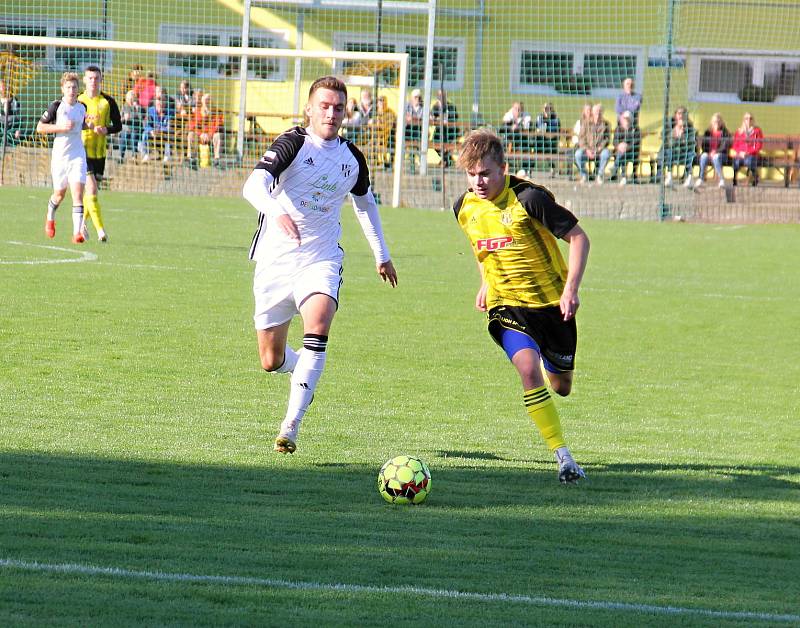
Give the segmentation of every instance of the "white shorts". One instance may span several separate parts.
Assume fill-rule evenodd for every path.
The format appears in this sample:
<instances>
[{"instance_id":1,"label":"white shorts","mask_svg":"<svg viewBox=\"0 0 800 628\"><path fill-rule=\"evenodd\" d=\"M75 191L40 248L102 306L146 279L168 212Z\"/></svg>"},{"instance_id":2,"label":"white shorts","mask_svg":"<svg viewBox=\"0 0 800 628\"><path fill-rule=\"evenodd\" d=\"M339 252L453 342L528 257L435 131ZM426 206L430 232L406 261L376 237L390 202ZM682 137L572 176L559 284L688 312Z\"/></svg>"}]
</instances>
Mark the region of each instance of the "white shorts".
<instances>
[{"instance_id":1,"label":"white shorts","mask_svg":"<svg viewBox=\"0 0 800 628\"><path fill-rule=\"evenodd\" d=\"M60 158L54 158L51 163L51 171L53 183L53 189L57 191L66 189L70 183L86 183L87 173L86 161L84 156L68 158L64 157Z\"/></svg>"},{"instance_id":2,"label":"white shorts","mask_svg":"<svg viewBox=\"0 0 800 628\"><path fill-rule=\"evenodd\" d=\"M255 301L254 323L257 330L268 329L285 323L299 313L299 308L308 297L316 293L328 295L338 303L339 299L338 295L342 280L342 264L338 261L321 261L299 268L292 265L290 259L289 263L280 264L270 263L257 263L254 276L253 290Z\"/></svg>"}]
</instances>

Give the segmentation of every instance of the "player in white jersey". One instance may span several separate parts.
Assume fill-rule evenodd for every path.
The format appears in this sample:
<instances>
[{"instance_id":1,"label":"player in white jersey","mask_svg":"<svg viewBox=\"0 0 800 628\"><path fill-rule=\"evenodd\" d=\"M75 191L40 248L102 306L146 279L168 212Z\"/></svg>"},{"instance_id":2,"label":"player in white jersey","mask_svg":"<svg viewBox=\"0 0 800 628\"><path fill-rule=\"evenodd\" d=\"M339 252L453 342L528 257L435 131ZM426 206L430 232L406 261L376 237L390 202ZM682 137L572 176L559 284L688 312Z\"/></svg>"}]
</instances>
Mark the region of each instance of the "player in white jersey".
<instances>
[{"instance_id":1,"label":"player in white jersey","mask_svg":"<svg viewBox=\"0 0 800 628\"><path fill-rule=\"evenodd\" d=\"M310 121L308 128L296 127L280 135L266 152L244 185L243 196L259 211L258 226L251 245L250 258L256 261L253 290L255 299L254 319L261 365L268 372L292 372L288 407L274 446L279 453L294 453L301 420L311 402L325 363L329 330L337 308L342 269L343 251L339 245L341 204L351 194L356 214L374 255L378 274L393 287L397 285L397 275L384 240L377 205L370 187L368 169L362 153L354 144L338 135L343 119L347 94L345 85L337 77L318 78L311 86L305 111ZM290 322L299 312L304 328L303 348L297 353L287 343Z\"/></svg>"},{"instance_id":2,"label":"player in white jersey","mask_svg":"<svg viewBox=\"0 0 800 628\"><path fill-rule=\"evenodd\" d=\"M45 228L46 235L52 239L55 235L55 212L70 187L73 203L73 243L85 242L82 234L83 222L83 194L87 175L85 151L81 136L85 123L86 107L77 100L79 90L77 73L65 72L61 79L62 98L51 103L41 117L36 129L40 133L55 133L52 150L51 169L54 191L49 200Z\"/></svg>"}]
</instances>

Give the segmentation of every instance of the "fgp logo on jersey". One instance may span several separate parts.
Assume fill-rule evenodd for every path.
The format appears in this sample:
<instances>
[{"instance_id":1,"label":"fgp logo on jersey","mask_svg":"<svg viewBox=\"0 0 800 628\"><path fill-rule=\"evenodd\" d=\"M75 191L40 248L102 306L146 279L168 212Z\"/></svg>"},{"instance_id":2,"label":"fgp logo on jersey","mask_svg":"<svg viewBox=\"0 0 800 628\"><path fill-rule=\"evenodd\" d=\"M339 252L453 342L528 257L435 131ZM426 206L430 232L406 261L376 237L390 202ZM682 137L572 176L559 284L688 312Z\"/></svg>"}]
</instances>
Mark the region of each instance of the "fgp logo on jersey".
<instances>
[{"instance_id":1,"label":"fgp logo on jersey","mask_svg":"<svg viewBox=\"0 0 800 628\"><path fill-rule=\"evenodd\" d=\"M483 250L490 251L494 251L508 247L513 243L513 236L503 236L499 237L480 239L476 240L476 250L479 251Z\"/></svg>"}]
</instances>

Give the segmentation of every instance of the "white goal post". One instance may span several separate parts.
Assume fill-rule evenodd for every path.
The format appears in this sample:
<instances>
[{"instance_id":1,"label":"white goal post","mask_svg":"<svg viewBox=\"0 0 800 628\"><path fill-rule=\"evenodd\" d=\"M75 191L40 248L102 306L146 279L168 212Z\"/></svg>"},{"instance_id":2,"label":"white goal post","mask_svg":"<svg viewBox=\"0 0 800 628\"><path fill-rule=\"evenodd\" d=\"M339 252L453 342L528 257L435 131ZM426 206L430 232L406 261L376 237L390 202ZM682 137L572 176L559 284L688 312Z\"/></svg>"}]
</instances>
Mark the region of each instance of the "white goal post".
<instances>
[{"instance_id":1,"label":"white goal post","mask_svg":"<svg viewBox=\"0 0 800 628\"><path fill-rule=\"evenodd\" d=\"M222 46L213 46L101 40L71 38L13 35L0 33L0 45L5 44L16 46L51 46L61 48L74 48L156 53L172 53L184 55L223 55L240 57L244 66L247 59L255 57L274 58L333 60L393 63L398 65L398 83L397 88L395 141L393 161L392 207L398 207L400 203L400 187L404 152L405 120L404 111L406 99L409 55L404 53L355 52L331 50L308 50ZM242 122L246 103L240 103L240 122L238 130L237 146L242 147L241 135L245 132ZM247 72L240 72L240 81L242 85L242 93L246 93Z\"/></svg>"}]
</instances>

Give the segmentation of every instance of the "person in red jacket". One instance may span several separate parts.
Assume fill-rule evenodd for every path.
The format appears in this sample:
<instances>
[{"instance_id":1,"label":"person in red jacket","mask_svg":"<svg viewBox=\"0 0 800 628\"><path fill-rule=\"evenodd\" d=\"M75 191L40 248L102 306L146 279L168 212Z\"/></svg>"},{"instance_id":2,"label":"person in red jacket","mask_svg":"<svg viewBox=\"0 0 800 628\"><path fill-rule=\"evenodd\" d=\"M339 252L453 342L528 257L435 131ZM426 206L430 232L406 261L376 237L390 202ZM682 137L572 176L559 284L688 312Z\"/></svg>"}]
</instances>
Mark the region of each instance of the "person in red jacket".
<instances>
[{"instance_id":1,"label":"person in red jacket","mask_svg":"<svg viewBox=\"0 0 800 628\"><path fill-rule=\"evenodd\" d=\"M188 125L187 146L187 155L190 165L194 170L198 166L195 151L199 144L211 145L213 149L213 165L219 168L224 119L223 114L217 110L211 107L211 93L203 93L201 100L201 104L193 113Z\"/></svg>"},{"instance_id":2,"label":"person in red jacket","mask_svg":"<svg viewBox=\"0 0 800 628\"><path fill-rule=\"evenodd\" d=\"M746 112L743 117L742 125L735 131L732 147L734 153L733 164L734 174L733 185L737 185L736 172L744 165L752 176L751 183L755 187L758 183L758 161L760 152L763 146L763 132L755 123L752 113Z\"/></svg>"}]
</instances>

